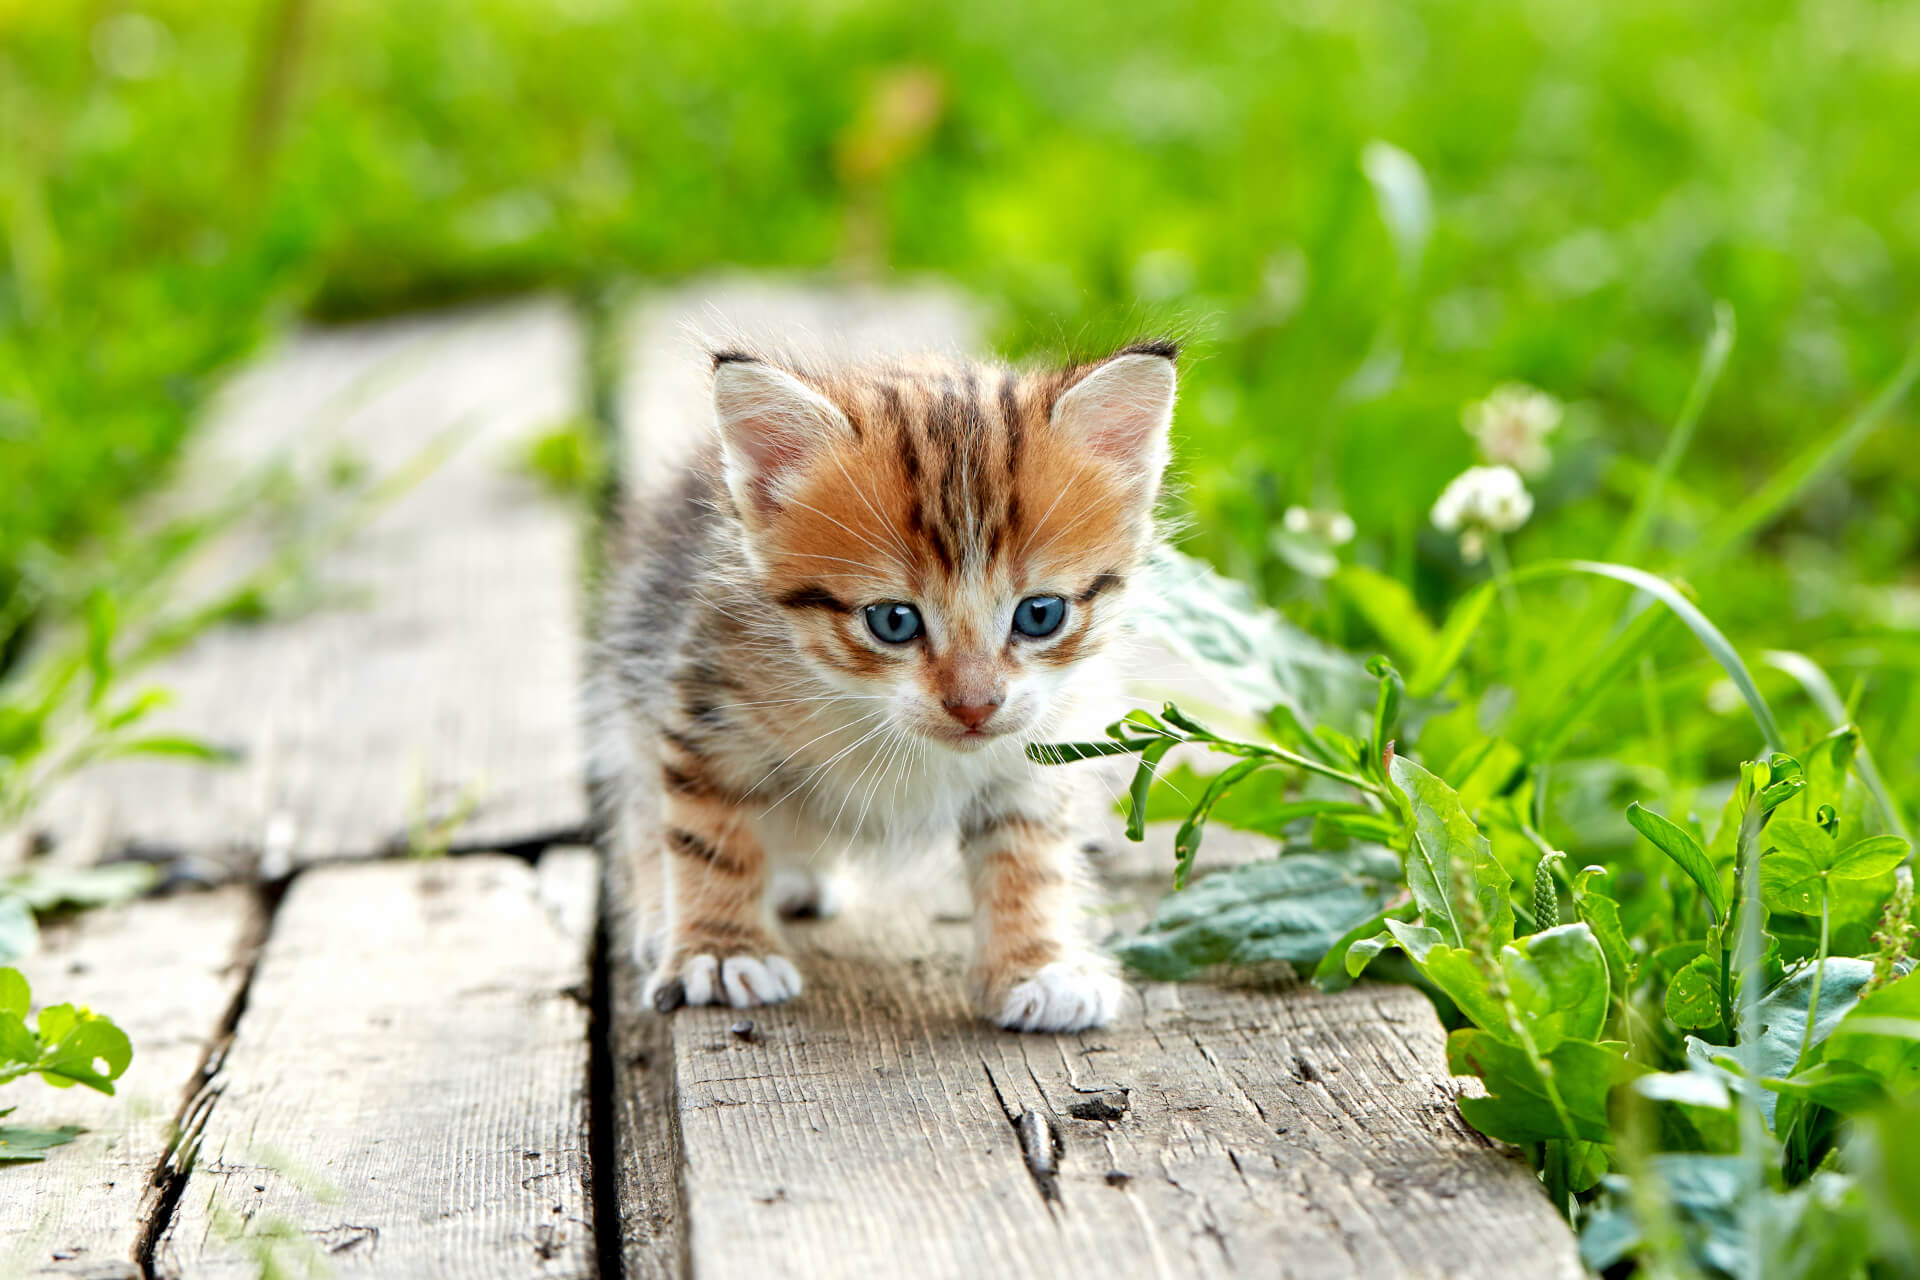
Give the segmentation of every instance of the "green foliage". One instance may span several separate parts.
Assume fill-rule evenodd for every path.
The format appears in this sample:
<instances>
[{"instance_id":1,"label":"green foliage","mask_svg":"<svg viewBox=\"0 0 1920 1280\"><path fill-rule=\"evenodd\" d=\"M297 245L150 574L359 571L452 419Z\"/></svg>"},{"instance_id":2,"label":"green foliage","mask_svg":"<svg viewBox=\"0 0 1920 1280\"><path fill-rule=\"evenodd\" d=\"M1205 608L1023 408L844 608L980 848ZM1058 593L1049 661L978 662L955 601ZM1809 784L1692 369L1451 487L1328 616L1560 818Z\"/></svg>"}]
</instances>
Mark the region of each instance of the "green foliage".
<instances>
[{"instance_id":1,"label":"green foliage","mask_svg":"<svg viewBox=\"0 0 1920 1280\"><path fill-rule=\"evenodd\" d=\"M1287 960L1334 987L1365 973L1387 951L1399 951L1455 1027L1447 1045L1452 1070L1480 1078L1485 1096L1462 1096L1461 1114L1483 1133L1527 1149L1556 1205L1585 1227L1588 1262L1600 1267L1635 1258L1671 1269L1679 1253L1715 1274L1845 1274L1902 1256L1903 1240L1869 1212L1892 1193L1867 1184L1842 1143L1850 1124L1867 1124L1920 1087L1920 975L1905 977L1913 927L1908 840L1884 828L1898 819L1858 777L1865 744L1857 726L1822 727L1798 756L1777 751L1732 765L1717 830L1703 836L1673 784L1607 797L1611 817L1561 816L1548 793L1564 731L1507 742L1503 720L1424 705L1385 659L1372 660L1375 698L1300 699L1261 719L1258 706L1227 709L1264 732L1230 737L1169 703L1157 714L1136 711L1109 728L1107 743L1035 748L1033 758L1052 764L1118 750L1142 757L1130 806L1133 829L1177 806L1176 883L1184 883L1205 824L1224 820L1282 839L1278 857L1209 876L1165 899L1152 929L1116 944L1122 959L1150 977L1190 979L1220 966ZM1571 573L1625 582L1687 618L1671 586L1606 566L1552 565L1506 569L1508 585ZM1186 767L1173 786L1152 787L1148 767L1176 743L1200 746L1232 763L1210 776ZM1721 631L1701 615L1687 629L1722 671L1752 677ZM1602 862L1570 876L1572 919L1562 919L1559 827ZM1431 665L1453 642L1399 621L1401 655ZM1283 636L1285 631L1244 601L1252 616L1214 616L1214 634ZM1783 732L1757 687L1745 694L1754 746ZM1646 607L1621 600L1620 637L1632 637ZM1466 705L1472 688L1453 670L1435 684ZM1415 760L1402 742L1445 765L1453 780ZM1369 860L1365 884L1355 880L1355 857Z\"/></svg>"},{"instance_id":2,"label":"green foliage","mask_svg":"<svg viewBox=\"0 0 1920 1280\"><path fill-rule=\"evenodd\" d=\"M17 969L0 967L0 1087L35 1073L56 1089L82 1085L111 1096L114 1084L131 1063L132 1049L125 1034L110 1020L87 1009L65 1004L42 1007L35 1022L29 1022L31 991L26 979ZM42 1160L47 1149L70 1141L81 1131L71 1127L37 1130L0 1125L0 1162ZM0 1111L1 1120L14 1109Z\"/></svg>"}]
</instances>

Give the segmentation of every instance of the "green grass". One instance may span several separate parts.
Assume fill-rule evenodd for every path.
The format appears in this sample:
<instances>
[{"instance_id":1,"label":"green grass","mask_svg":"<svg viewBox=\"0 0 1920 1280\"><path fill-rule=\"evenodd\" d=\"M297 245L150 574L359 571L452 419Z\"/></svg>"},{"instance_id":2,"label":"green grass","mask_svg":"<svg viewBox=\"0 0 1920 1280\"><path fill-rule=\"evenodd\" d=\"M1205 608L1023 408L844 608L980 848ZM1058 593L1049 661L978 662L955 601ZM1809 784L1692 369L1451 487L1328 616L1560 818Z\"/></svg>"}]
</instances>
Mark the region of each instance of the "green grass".
<instances>
[{"instance_id":1,"label":"green grass","mask_svg":"<svg viewBox=\"0 0 1920 1280\"><path fill-rule=\"evenodd\" d=\"M1177 428L1187 544L1283 613L1271 673L1235 673L1308 719L1361 735L1376 711L1370 678L1290 696L1291 650L1387 652L1408 675L1404 703L1378 714L1489 835L1524 925L1541 843L1568 852L1556 889L1597 903L1569 870L1603 864L1623 936L1653 948L1702 938L1708 919L1626 817L1634 801L1702 834L1764 745L1805 752L1844 718L1860 726L1856 790L1895 832L1920 796L1920 471L1911 382L1920 317L1920 195L1907 120L1920 61L1920 8L1887 0L1523 2L1304 0L1143 5L566 0L0 0L0 670L38 626L82 620L102 573L78 567L116 539L129 498L156 482L222 372L295 318L344 319L536 288L567 291L600 316L610 282L681 277L730 263L870 278L926 272L955 278L1000 309L995 341L1009 354L1090 350L1141 330L1170 329L1189 341ZM1428 519L1440 490L1475 459L1461 407L1514 380L1546 389L1567 406L1530 520L1470 565ZM1387 777L1357 797L1293 790L1293 772L1263 765L1216 813L1270 833L1397 832ZM1650 950L1606 1017L1704 1010L1705 975ZM557 485L591 487L599 462L584 440L556 433L525 460ZM1590 1153L1541 1146L1542 1170L1565 1206L1592 1204ZM1892 1196L1907 1154L1863 1119L1849 1158ZM1334 548L1285 528L1290 505L1349 513L1357 536ZM1670 579L1661 605L1637 607L1634 586L1567 566L1616 559ZM1643 1170L1678 1152L1643 1134L1613 1145L1621 1170ZM1835 915L1831 955L1866 956L1864 906ZM1377 766L1315 751L1281 714L1272 733L1341 773ZM1371 901L1387 880L1329 888L1327 902ZM1785 935L1801 955L1816 945L1805 914ZM1649 1209L1650 1257L1674 1262ZM1674 1036L1659 1033L1655 1065L1673 1068ZM1800 1160L1831 1136L1801 1132Z\"/></svg>"}]
</instances>

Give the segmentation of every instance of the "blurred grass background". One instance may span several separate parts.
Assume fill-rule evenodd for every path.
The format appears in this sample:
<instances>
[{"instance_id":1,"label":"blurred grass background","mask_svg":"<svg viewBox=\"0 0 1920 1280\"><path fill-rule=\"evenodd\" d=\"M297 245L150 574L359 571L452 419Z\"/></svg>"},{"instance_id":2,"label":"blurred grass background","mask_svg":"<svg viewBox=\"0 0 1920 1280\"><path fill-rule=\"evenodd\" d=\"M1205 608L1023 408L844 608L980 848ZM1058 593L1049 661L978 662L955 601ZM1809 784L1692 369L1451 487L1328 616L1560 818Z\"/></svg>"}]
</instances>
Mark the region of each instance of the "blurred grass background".
<instances>
[{"instance_id":1,"label":"blurred grass background","mask_svg":"<svg viewBox=\"0 0 1920 1280\"><path fill-rule=\"evenodd\" d=\"M1709 520L1862 404L1899 364L1920 313L1920 6L1888 0L1499 0L1225 0L1211 5L817 0L799 4L658 0L0 0L0 637L58 595L64 554L115 527L128 496L157 481L211 384L265 335L300 317L336 320L538 287L588 294L622 278L671 278L726 263L845 273L942 272L1000 306L1007 352L1085 348L1132 329L1177 328L1193 348L1179 421L1193 548L1350 644L1373 642L1368 625L1274 551L1272 534L1288 504L1345 509L1360 529L1348 557L1380 566L1434 613L1479 575L1426 522L1434 497L1473 458L1460 407L1509 379L1539 385L1570 406L1517 556L1604 554L1683 401L1719 298L1737 314L1739 341L1657 527L1649 567L1673 568ZM1808 648L1859 694L1901 777L1920 767L1920 456L1913 409L1903 405L1742 554L1694 585L1706 610L1742 644ZM1361 160L1377 139L1417 160L1432 199L1432 233L1416 261L1389 231ZM1507 656L1550 651L1564 638L1545 628ZM1697 699L1712 673L1697 665L1673 695Z\"/></svg>"}]
</instances>

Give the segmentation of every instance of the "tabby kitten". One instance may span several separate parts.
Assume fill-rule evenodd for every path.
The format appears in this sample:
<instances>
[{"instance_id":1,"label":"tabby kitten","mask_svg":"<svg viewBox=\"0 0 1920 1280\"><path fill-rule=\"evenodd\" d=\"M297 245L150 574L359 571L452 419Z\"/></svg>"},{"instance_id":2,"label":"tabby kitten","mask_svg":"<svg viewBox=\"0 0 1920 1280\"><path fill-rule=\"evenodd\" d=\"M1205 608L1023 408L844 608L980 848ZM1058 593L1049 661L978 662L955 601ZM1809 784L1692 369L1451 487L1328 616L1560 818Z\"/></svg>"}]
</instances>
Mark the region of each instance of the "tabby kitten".
<instances>
[{"instance_id":1,"label":"tabby kitten","mask_svg":"<svg viewBox=\"0 0 1920 1280\"><path fill-rule=\"evenodd\" d=\"M1023 749L1052 738L1082 695L1114 692L1097 658L1123 626L1127 584L1148 553L1175 394L1175 347L1152 341L1067 369L1025 373L938 357L834 367L734 348L713 354L714 435L671 493L646 504L604 622L614 759L627 831L657 832L631 854L657 867L662 899L648 998L662 1012L684 1003L750 1006L798 996L803 979L783 951L770 905L771 861L862 848L890 855L959 845L976 909L975 993L986 1015L1011 1030L1068 1032L1107 1022L1124 992L1110 962L1080 936L1087 901L1074 822L1082 771L1035 766ZM789 912L828 908L817 880L785 880L778 896ZM658 826L632 816L657 792L664 806Z\"/></svg>"}]
</instances>

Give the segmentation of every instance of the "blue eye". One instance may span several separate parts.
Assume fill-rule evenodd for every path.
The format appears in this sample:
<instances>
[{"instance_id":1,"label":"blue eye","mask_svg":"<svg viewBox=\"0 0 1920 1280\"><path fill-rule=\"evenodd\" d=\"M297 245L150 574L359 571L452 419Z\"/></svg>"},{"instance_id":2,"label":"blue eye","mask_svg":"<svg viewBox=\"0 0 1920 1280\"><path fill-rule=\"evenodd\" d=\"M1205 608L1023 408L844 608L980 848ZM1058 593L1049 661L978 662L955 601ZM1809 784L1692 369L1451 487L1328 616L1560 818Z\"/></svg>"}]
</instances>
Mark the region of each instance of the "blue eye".
<instances>
[{"instance_id":1,"label":"blue eye","mask_svg":"<svg viewBox=\"0 0 1920 1280\"><path fill-rule=\"evenodd\" d=\"M1036 638L1050 635L1060 627L1064 619L1066 602L1059 596L1036 596L1023 599L1016 608L1013 620L1014 629L1021 634Z\"/></svg>"},{"instance_id":2,"label":"blue eye","mask_svg":"<svg viewBox=\"0 0 1920 1280\"><path fill-rule=\"evenodd\" d=\"M864 612L869 629L880 640L889 644L905 644L922 633L922 619L916 608L908 604L893 602L867 606Z\"/></svg>"}]
</instances>

